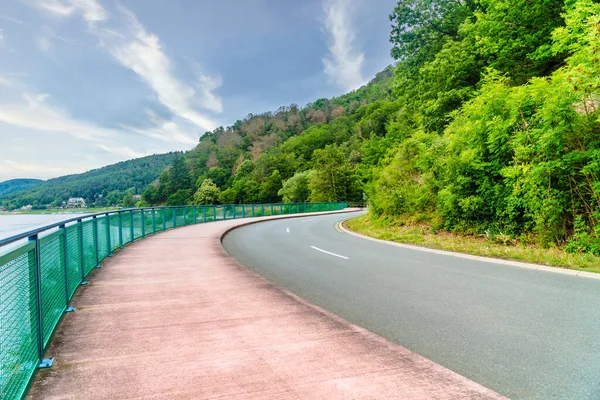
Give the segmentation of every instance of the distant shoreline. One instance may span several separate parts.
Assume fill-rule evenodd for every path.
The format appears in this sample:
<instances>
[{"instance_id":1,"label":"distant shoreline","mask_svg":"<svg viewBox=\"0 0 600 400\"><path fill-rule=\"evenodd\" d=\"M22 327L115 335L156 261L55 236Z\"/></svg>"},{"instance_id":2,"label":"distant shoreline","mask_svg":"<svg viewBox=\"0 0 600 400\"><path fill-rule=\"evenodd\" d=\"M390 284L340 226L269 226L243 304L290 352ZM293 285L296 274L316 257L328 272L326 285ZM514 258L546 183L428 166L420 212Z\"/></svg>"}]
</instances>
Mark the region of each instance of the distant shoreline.
<instances>
[{"instance_id":1,"label":"distant shoreline","mask_svg":"<svg viewBox=\"0 0 600 400\"><path fill-rule=\"evenodd\" d=\"M96 208L74 209L66 210L68 209L53 209L37 210L23 211L19 210L11 211L0 211L0 216L5 215L45 215L68 214L86 214L103 212L107 212L119 210L121 209L117 207L111 207L109 208Z\"/></svg>"}]
</instances>

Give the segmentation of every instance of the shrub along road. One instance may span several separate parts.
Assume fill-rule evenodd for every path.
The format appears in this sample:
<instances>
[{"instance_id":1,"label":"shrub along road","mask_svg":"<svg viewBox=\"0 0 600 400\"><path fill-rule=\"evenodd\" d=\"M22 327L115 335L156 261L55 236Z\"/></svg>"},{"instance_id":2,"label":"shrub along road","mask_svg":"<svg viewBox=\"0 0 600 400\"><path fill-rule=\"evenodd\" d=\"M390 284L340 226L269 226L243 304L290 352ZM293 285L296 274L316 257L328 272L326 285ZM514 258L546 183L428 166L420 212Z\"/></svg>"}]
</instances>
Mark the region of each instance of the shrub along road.
<instances>
[{"instance_id":1,"label":"shrub along road","mask_svg":"<svg viewBox=\"0 0 600 400\"><path fill-rule=\"evenodd\" d=\"M336 223L348 218L347 214L274 221L248 226L230 232L223 240L224 247L243 264L305 299L504 395L516 399L600 399L600 342L597 338L600 327L600 280L521 268L407 249L362 239L336 230Z\"/></svg>"}]
</instances>

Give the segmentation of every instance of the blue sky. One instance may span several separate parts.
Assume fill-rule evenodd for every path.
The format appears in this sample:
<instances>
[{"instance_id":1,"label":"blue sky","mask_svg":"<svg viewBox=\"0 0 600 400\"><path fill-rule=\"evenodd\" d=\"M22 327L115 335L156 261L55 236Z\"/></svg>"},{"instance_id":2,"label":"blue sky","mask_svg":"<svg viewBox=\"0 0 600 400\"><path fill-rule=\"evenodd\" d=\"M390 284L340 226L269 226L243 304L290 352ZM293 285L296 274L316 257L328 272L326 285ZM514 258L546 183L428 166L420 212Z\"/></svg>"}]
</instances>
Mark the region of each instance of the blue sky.
<instances>
[{"instance_id":1,"label":"blue sky","mask_svg":"<svg viewBox=\"0 0 600 400\"><path fill-rule=\"evenodd\" d=\"M0 180L22 177L48 178L78 172L149 154L191 149L203 133L219 126L228 126L250 113L260 113L293 103L304 105L319 98L336 96L361 86L392 61L389 52L389 16L396 0L12 0L0 0Z\"/></svg>"}]
</instances>

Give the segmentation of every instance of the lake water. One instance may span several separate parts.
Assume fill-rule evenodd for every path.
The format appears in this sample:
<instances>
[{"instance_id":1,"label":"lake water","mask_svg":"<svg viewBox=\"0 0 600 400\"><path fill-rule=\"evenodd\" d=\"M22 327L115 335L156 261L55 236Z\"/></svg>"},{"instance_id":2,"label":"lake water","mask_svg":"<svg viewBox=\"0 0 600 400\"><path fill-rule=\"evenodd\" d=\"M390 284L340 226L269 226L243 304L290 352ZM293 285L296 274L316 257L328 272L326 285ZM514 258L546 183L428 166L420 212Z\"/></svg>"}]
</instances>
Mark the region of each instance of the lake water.
<instances>
[{"instance_id":1,"label":"lake water","mask_svg":"<svg viewBox=\"0 0 600 400\"><path fill-rule=\"evenodd\" d=\"M0 239L3 239L12 236L54 223L73 218L77 215L68 213L60 214L23 214L19 215L5 214L0 213Z\"/></svg>"}]
</instances>

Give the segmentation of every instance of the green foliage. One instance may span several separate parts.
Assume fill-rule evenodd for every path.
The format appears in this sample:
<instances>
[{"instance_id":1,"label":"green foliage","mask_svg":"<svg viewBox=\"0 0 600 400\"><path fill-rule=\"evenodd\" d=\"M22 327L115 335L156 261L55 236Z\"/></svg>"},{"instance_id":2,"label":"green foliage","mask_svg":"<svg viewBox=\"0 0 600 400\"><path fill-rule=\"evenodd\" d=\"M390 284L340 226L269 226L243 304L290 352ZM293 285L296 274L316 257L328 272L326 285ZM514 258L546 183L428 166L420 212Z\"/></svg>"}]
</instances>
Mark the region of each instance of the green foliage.
<instances>
[{"instance_id":1,"label":"green foliage","mask_svg":"<svg viewBox=\"0 0 600 400\"><path fill-rule=\"evenodd\" d=\"M122 203L121 201L122 206L127 208L134 207L136 204L132 193L131 192L127 192L123 198Z\"/></svg>"},{"instance_id":2,"label":"green foliage","mask_svg":"<svg viewBox=\"0 0 600 400\"><path fill-rule=\"evenodd\" d=\"M236 191L232 188L227 188L227 189L221 192L219 196L219 202L223 204L234 204L236 200Z\"/></svg>"},{"instance_id":3,"label":"green foliage","mask_svg":"<svg viewBox=\"0 0 600 400\"><path fill-rule=\"evenodd\" d=\"M392 27L390 39L393 45L391 52L392 57L399 60L407 60L413 65L421 65L441 50L445 43L449 40L456 39L461 25L478 7L478 2L471 0L464 1L446 0L400 0L390 16Z\"/></svg>"},{"instance_id":4,"label":"green foliage","mask_svg":"<svg viewBox=\"0 0 600 400\"><path fill-rule=\"evenodd\" d=\"M209 204L216 204L219 199L220 191L213 181L209 179L204 179L200 186L194 195L194 204L208 205Z\"/></svg>"},{"instance_id":5,"label":"green foliage","mask_svg":"<svg viewBox=\"0 0 600 400\"><path fill-rule=\"evenodd\" d=\"M166 205L169 206L176 206L185 205L189 204L192 196L191 190L187 189L179 189L172 194L167 198Z\"/></svg>"},{"instance_id":6,"label":"green foliage","mask_svg":"<svg viewBox=\"0 0 600 400\"><path fill-rule=\"evenodd\" d=\"M0 198L26 189L32 186L42 182L42 180L36 179L14 179L0 182Z\"/></svg>"},{"instance_id":7,"label":"green foliage","mask_svg":"<svg viewBox=\"0 0 600 400\"><path fill-rule=\"evenodd\" d=\"M449 230L466 233L485 232L489 235L521 238L547 244L566 244L569 251L595 253L598 247L600 219L600 96L599 91L600 5L590 0L579 1L568 5L564 18L559 14L564 3L555 1L511 2L488 0L460 27L458 39L446 40L435 56L421 66L416 75L406 75L407 68L399 64L395 88L405 103L408 118L392 119L387 125L387 135L399 141L386 159L374 170L372 183L366 185L373 211L378 215L429 215ZM467 80L456 80L457 65L466 71L485 71L483 79L474 85ZM458 89L468 94L448 107L429 107ZM461 61L442 63L459 53L461 46L475 55L472 63ZM452 80L432 79L445 65L453 67ZM556 28L565 21L566 26Z\"/></svg>"},{"instance_id":8,"label":"green foliage","mask_svg":"<svg viewBox=\"0 0 600 400\"><path fill-rule=\"evenodd\" d=\"M310 194L309 186L308 172L299 172L284 182L282 188L278 191L278 195L283 197L283 202L306 202Z\"/></svg>"},{"instance_id":9,"label":"green foliage","mask_svg":"<svg viewBox=\"0 0 600 400\"><path fill-rule=\"evenodd\" d=\"M310 200L317 202L356 201L360 199L361 191L353 170L342 149L335 145L329 145L322 149L315 150L314 155L314 168L309 176Z\"/></svg>"}]
</instances>

